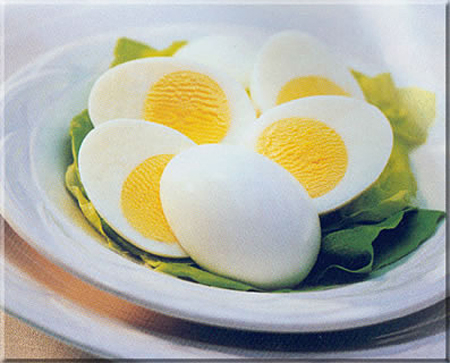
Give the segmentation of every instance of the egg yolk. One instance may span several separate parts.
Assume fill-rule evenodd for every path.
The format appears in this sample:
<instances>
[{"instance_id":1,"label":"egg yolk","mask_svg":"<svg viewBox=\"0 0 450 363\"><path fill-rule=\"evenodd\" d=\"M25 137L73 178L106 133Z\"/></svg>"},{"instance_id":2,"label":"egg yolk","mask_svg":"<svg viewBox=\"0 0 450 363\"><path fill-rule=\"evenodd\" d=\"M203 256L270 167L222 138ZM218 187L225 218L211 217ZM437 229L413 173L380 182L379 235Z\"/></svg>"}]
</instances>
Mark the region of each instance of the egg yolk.
<instances>
[{"instance_id":1,"label":"egg yolk","mask_svg":"<svg viewBox=\"0 0 450 363\"><path fill-rule=\"evenodd\" d=\"M335 188L346 172L348 163L347 151L344 142L338 133L324 123L314 119L294 117L276 121L265 129L260 135L257 141L256 151L275 161L291 173L305 188L312 198L320 197Z\"/></svg>"},{"instance_id":2,"label":"egg yolk","mask_svg":"<svg viewBox=\"0 0 450 363\"><path fill-rule=\"evenodd\" d=\"M147 238L163 242L173 243L177 241L164 215L160 198L160 180L164 169L174 155L166 154L160 154L147 159L136 167L128 176L123 185L121 195L121 206L124 214L130 225Z\"/></svg>"},{"instance_id":3,"label":"egg yolk","mask_svg":"<svg viewBox=\"0 0 450 363\"><path fill-rule=\"evenodd\" d=\"M146 98L144 108L144 119L165 125L177 130L190 138L198 144L211 143L216 143L221 141L227 133L230 125L231 113L227 97L221 87L211 78L202 74L190 71L178 71L166 75L153 84Z\"/></svg>"},{"instance_id":4,"label":"egg yolk","mask_svg":"<svg viewBox=\"0 0 450 363\"><path fill-rule=\"evenodd\" d=\"M307 76L305 77L301 77L295 78L286 83L281 89L277 97L276 103L277 105L300 98L304 97L322 95L335 95L350 96L349 94L333 82L324 77L316 76Z\"/></svg>"}]
</instances>

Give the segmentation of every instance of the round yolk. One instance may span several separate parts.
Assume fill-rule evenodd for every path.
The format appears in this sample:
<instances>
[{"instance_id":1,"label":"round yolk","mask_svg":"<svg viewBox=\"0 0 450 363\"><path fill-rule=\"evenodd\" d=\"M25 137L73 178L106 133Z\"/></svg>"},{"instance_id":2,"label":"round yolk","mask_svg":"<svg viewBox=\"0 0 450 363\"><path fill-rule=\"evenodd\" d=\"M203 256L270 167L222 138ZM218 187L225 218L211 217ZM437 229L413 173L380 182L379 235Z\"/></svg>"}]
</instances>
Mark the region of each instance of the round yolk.
<instances>
[{"instance_id":1,"label":"round yolk","mask_svg":"<svg viewBox=\"0 0 450 363\"><path fill-rule=\"evenodd\" d=\"M312 119L293 117L280 120L272 124L263 131L257 140L256 151L275 161L291 173L305 188L312 198L320 197L335 188L346 172L348 160L345 144L339 134L323 122Z\"/></svg>"},{"instance_id":2,"label":"round yolk","mask_svg":"<svg viewBox=\"0 0 450 363\"><path fill-rule=\"evenodd\" d=\"M163 242L173 243L177 241L164 215L160 199L160 180L164 169L174 155L166 154L161 154L149 158L137 166L128 176L123 185L121 195L121 206L124 214L130 225L147 238Z\"/></svg>"},{"instance_id":3,"label":"round yolk","mask_svg":"<svg viewBox=\"0 0 450 363\"><path fill-rule=\"evenodd\" d=\"M295 78L286 83L281 89L277 97L276 103L277 105L300 98L304 97L322 95L335 95L350 96L347 92L331 81L326 78L318 76L307 76L305 77L301 77Z\"/></svg>"},{"instance_id":4,"label":"round yolk","mask_svg":"<svg viewBox=\"0 0 450 363\"><path fill-rule=\"evenodd\" d=\"M167 74L153 84L146 98L144 108L144 119L171 127L186 135L198 144L219 142L226 136L230 124L231 112L226 95L220 86L211 78L202 74L190 71L180 71Z\"/></svg>"}]
</instances>

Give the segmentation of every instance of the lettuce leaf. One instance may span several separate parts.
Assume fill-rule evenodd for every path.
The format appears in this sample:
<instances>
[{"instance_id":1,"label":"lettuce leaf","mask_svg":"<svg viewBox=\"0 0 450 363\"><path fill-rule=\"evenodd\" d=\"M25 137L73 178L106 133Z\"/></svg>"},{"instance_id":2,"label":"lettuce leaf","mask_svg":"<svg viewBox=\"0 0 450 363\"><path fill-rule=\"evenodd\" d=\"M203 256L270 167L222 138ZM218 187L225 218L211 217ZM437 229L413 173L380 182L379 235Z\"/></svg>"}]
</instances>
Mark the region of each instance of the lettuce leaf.
<instances>
[{"instance_id":1,"label":"lettuce leaf","mask_svg":"<svg viewBox=\"0 0 450 363\"><path fill-rule=\"evenodd\" d=\"M352 71L362 90L367 101L380 109L390 121L396 136L410 149L416 148L426 142L429 127L433 124L435 117L436 99L434 93L417 87L397 88L390 74L384 73L371 77L357 71Z\"/></svg>"},{"instance_id":2,"label":"lettuce leaf","mask_svg":"<svg viewBox=\"0 0 450 363\"><path fill-rule=\"evenodd\" d=\"M442 211L421 209L415 209L405 212L405 216L395 230L383 232L373 245L374 249L373 270L377 270L394 263L411 252L415 250L424 242L434 234L439 224L445 218L446 213Z\"/></svg>"},{"instance_id":3,"label":"lettuce leaf","mask_svg":"<svg viewBox=\"0 0 450 363\"><path fill-rule=\"evenodd\" d=\"M129 243L113 232L112 230L99 215L93 205L89 200L80 179L78 168L78 155L79 149L84 138L93 128L93 126L86 109L71 120L69 135L70 133L73 162L67 169L65 176L65 184L67 189L76 200L84 216L97 231L105 238L105 242L107 246L124 256L131 258L135 260L139 260L139 254L133 252L133 248L129 248Z\"/></svg>"},{"instance_id":4,"label":"lettuce leaf","mask_svg":"<svg viewBox=\"0 0 450 363\"><path fill-rule=\"evenodd\" d=\"M400 211L407 207L415 204L417 189L417 185L415 177L411 169L407 148L402 141L396 138L394 144L391 156L385 168L380 176L374 184L353 201L343 207L337 212L343 221L360 222L364 221L377 222L383 220L391 215Z\"/></svg>"},{"instance_id":5,"label":"lettuce leaf","mask_svg":"<svg viewBox=\"0 0 450 363\"><path fill-rule=\"evenodd\" d=\"M321 249L316 265L308 278L309 283L339 282L348 281L363 276L397 261L414 251L425 241L434 234L439 223L444 218L445 213L440 211L420 209L407 209L399 212L381 222L374 224L363 224L355 225L349 228L331 232L323 237Z\"/></svg>"},{"instance_id":6,"label":"lettuce leaf","mask_svg":"<svg viewBox=\"0 0 450 363\"><path fill-rule=\"evenodd\" d=\"M346 224L365 221L370 222L378 222L408 207L415 205L417 189L417 184L410 165L409 154L411 150L425 142L428 134L428 128L432 125L435 115L435 95L431 92L414 87L404 88L397 88L390 74L384 73L371 77L356 71L351 71L364 93L366 100L380 109L390 121L394 132L394 144L391 156L386 167L376 182L352 202L338 211L340 222Z\"/></svg>"},{"instance_id":7,"label":"lettuce leaf","mask_svg":"<svg viewBox=\"0 0 450 363\"><path fill-rule=\"evenodd\" d=\"M193 281L209 286L244 291L262 291L262 290L247 284L240 282L203 270L193 263L161 262L154 262L148 264L157 271L181 278L187 279Z\"/></svg>"},{"instance_id":8,"label":"lettuce leaf","mask_svg":"<svg viewBox=\"0 0 450 363\"><path fill-rule=\"evenodd\" d=\"M177 51L187 43L187 41L174 41L171 45L164 49L158 50L143 43L124 37L118 39L114 51L114 59L110 66L112 67L128 61L137 59L142 58L160 56L170 56L174 55Z\"/></svg>"}]
</instances>

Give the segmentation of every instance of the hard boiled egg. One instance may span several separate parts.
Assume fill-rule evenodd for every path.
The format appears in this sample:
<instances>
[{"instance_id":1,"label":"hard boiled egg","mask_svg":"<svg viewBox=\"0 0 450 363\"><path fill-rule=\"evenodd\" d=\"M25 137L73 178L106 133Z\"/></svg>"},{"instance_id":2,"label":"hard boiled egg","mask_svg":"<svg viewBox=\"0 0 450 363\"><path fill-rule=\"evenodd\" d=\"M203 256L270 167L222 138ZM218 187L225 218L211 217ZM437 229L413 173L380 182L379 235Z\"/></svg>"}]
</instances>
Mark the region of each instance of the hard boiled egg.
<instances>
[{"instance_id":1,"label":"hard boiled egg","mask_svg":"<svg viewBox=\"0 0 450 363\"><path fill-rule=\"evenodd\" d=\"M93 86L89 98L89 114L95 126L116 118L126 118L143 119L168 126L184 134L199 144L226 141L234 138L242 126L252 122L255 117L255 110L246 92L240 83L225 73L202 65L168 57L154 57L127 62L112 68L102 75Z\"/></svg>"},{"instance_id":2,"label":"hard boiled egg","mask_svg":"<svg viewBox=\"0 0 450 363\"><path fill-rule=\"evenodd\" d=\"M252 76L250 88L252 98L257 106L262 112L275 106L299 98L318 95L341 95L364 99L363 94L349 70L339 58L328 50L326 46L313 36L304 33L293 31L285 31L274 35L270 37L258 54Z\"/></svg>"},{"instance_id":3,"label":"hard boiled egg","mask_svg":"<svg viewBox=\"0 0 450 363\"><path fill-rule=\"evenodd\" d=\"M296 285L306 277L316 260L320 245L320 229L318 215L313 202L299 182L288 172L267 158L238 146L218 144L196 146L177 155L169 162L162 175L160 192L163 209L169 223L180 244L198 264L209 271L260 287L272 289Z\"/></svg>"},{"instance_id":4,"label":"hard boiled egg","mask_svg":"<svg viewBox=\"0 0 450 363\"><path fill-rule=\"evenodd\" d=\"M250 84L250 78L255 61L258 49L254 42L249 41L243 37L230 35L209 35L192 40L175 54L175 58L180 58L193 61L223 70L236 79L247 89Z\"/></svg>"},{"instance_id":5,"label":"hard boiled egg","mask_svg":"<svg viewBox=\"0 0 450 363\"><path fill-rule=\"evenodd\" d=\"M334 210L348 202L360 194L376 180L383 170L390 156L393 144L393 133L389 122L379 109L363 101L343 96L314 96L291 101L266 111L248 130L242 144L278 163L291 173L306 189L314 201L320 214Z\"/></svg>"},{"instance_id":6,"label":"hard boiled egg","mask_svg":"<svg viewBox=\"0 0 450 363\"><path fill-rule=\"evenodd\" d=\"M93 129L85 138L80 148L78 159L80 178L89 198L98 212L116 232L131 243L151 253L172 257L186 257L187 255L178 243L163 213L159 193L159 180L165 166L174 155L194 145L193 141L179 132L162 125L141 120L125 119L118 119L103 124Z\"/></svg>"}]
</instances>

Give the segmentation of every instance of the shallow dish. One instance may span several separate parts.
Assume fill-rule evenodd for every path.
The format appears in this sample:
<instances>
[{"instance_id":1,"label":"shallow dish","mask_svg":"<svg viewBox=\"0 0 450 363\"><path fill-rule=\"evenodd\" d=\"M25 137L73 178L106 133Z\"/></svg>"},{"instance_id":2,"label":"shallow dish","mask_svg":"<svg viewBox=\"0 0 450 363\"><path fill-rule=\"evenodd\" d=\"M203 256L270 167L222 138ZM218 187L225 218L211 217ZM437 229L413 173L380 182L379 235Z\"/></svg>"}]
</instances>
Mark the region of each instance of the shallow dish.
<instances>
[{"instance_id":1,"label":"shallow dish","mask_svg":"<svg viewBox=\"0 0 450 363\"><path fill-rule=\"evenodd\" d=\"M49 53L9 79L6 86L4 134L1 141L2 152L5 158L5 167L1 176L4 186L3 214L19 235L47 257L82 279L134 302L166 314L208 324L250 330L285 332L301 332L328 331L368 325L402 316L429 306L445 297L445 228L442 224L437 233L414 253L365 281L323 291L276 294L232 291L199 285L156 272L130 261L107 249L100 243L101 238L89 225L64 187L64 172L70 157L68 129L71 118L86 107L89 90L95 80L109 65L116 39L121 36L128 36L148 43L156 47L162 47L174 40L187 39L216 32L244 34L261 43L270 32L261 29L216 25L203 26L180 24L158 28L148 29L133 29L79 41ZM413 159L423 206L436 208L445 196L444 177L440 182L437 178L445 174L445 153L443 111L441 111L428 143L418 151ZM358 63L359 69L371 73L388 69L362 69ZM415 85L412 78L409 85Z\"/></svg>"}]
</instances>

